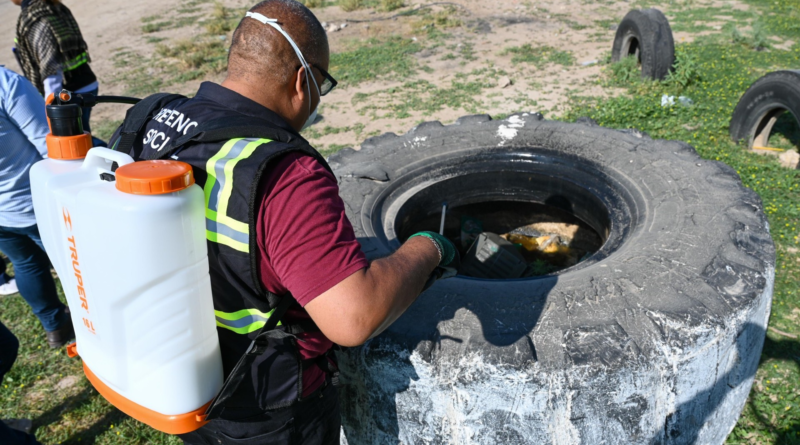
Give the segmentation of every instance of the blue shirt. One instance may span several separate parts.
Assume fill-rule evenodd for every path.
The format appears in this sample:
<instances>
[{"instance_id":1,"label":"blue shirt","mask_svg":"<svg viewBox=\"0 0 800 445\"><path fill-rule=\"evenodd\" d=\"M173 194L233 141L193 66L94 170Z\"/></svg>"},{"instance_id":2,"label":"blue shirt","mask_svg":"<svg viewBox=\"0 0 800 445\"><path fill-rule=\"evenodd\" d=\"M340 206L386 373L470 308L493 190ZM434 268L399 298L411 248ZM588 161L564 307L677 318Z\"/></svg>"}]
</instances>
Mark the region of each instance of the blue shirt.
<instances>
[{"instance_id":1,"label":"blue shirt","mask_svg":"<svg viewBox=\"0 0 800 445\"><path fill-rule=\"evenodd\" d=\"M36 224L32 203L29 176L29 171L32 165L47 155L45 138L49 132L46 117L44 100L35 87L25 78L5 68L0 65L0 226L18 228L31 226Z\"/></svg>"}]
</instances>

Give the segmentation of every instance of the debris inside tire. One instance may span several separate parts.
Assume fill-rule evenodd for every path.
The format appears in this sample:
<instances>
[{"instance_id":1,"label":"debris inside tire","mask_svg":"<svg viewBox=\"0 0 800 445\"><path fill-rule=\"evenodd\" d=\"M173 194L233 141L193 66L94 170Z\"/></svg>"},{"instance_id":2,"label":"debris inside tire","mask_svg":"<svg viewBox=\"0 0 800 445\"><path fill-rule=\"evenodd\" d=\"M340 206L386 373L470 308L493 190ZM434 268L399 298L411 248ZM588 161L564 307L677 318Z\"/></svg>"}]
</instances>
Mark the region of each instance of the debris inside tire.
<instances>
[{"instance_id":1,"label":"debris inside tire","mask_svg":"<svg viewBox=\"0 0 800 445\"><path fill-rule=\"evenodd\" d=\"M460 242L462 249L469 248L483 230L483 223L478 219L466 216L461 218L461 231Z\"/></svg>"},{"instance_id":2,"label":"debris inside tire","mask_svg":"<svg viewBox=\"0 0 800 445\"><path fill-rule=\"evenodd\" d=\"M460 272L460 274L479 278L498 279L511 279L523 277L528 268L525 259L515 245L494 233L483 232L479 235L466 254Z\"/></svg>"},{"instance_id":3,"label":"debris inside tire","mask_svg":"<svg viewBox=\"0 0 800 445\"><path fill-rule=\"evenodd\" d=\"M551 205L520 202L496 201L456 206L448 205L443 234L457 246L463 259L459 275L487 279L510 279L536 277L560 271L576 265L600 249L604 241L603 237L590 226L567 210L565 204ZM442 228L440 210L408 226L409 231L428 230L433 223Z\"/></svg>"}]
</instances>

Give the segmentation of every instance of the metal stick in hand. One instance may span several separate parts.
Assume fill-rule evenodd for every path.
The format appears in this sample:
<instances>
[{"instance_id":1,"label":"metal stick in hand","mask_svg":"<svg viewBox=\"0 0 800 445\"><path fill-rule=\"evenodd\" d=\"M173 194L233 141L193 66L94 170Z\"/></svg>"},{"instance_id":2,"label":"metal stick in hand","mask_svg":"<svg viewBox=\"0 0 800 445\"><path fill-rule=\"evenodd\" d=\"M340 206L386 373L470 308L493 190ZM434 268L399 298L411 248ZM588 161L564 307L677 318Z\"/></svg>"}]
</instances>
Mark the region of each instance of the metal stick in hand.
<instances>
[{"instance_id":1,"label":"metal stick in hand","mask_svg":"<svg viewBox=\"0 0 800 445\"><path fill-rule=\"evenodd\" d=\"M447 207L447 203L445 201L442 206L442 210L440 226L439 235L443 235L445 224L445 220Z\"/></svg>"}]
</instances>

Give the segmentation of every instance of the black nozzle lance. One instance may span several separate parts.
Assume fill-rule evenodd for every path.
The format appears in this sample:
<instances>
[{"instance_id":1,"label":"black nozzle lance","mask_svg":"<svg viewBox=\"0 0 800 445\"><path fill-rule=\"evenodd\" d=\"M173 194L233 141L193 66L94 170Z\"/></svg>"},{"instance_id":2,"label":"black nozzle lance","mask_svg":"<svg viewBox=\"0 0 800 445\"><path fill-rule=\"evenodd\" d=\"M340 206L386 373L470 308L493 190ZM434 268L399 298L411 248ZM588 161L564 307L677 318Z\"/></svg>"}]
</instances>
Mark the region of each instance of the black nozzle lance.
<instances>
[{"instance_id":1,"label":"black nozzle lance","mask_svg":"<svg viewBox=\"0 0 800 445\"><path fill-rule=\"evenodd\" d=\"M67 90L63 90L60 94L55 97L55 104L59 105L76 104L84 108L90 108L99 103L114 103L135 105L142 99L124 96L108 96L110 95L99 96L89 93L73 93ZM66 100L62 100L62 94L65 98L69 98Z\"/></svg>"},{"instance_id":2,"label":"black nozzle lance","mask_svg":"<svg viewBox=\"0 0 800 445\"><path fill-rule=\"evenodd\" d=\"M82 124L82 108L77 104L65 104L63 105L48 105L46 108L46 113L50 122L51 132L54 136L76 136L85 134Z\"/></svg>"}]
</instances>

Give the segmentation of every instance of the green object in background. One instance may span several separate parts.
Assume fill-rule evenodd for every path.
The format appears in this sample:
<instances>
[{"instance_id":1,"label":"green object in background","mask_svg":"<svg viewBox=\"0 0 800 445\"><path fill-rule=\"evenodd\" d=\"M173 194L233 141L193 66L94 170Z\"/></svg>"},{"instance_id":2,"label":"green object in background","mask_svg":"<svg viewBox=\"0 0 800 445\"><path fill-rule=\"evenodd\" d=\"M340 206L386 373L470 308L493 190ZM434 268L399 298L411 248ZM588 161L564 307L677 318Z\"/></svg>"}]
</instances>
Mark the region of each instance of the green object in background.
<instances>
[{"instance_id":1,"label":"green object in background","mask_svg":"<svg viewBox=\"0 0 800 445\"><path fill-rule=\"evenodd\" d=\"M483 231L483 222L476 218L465 216L461 216L461 245L462 249L468 249Z\"/></svg>"}]
</instances>

